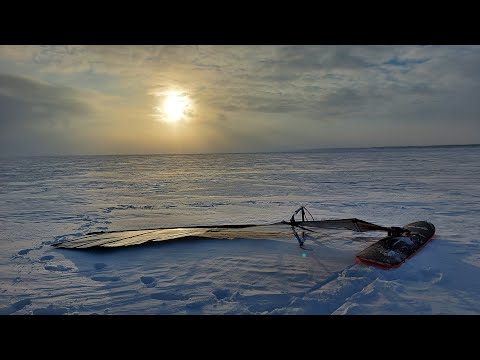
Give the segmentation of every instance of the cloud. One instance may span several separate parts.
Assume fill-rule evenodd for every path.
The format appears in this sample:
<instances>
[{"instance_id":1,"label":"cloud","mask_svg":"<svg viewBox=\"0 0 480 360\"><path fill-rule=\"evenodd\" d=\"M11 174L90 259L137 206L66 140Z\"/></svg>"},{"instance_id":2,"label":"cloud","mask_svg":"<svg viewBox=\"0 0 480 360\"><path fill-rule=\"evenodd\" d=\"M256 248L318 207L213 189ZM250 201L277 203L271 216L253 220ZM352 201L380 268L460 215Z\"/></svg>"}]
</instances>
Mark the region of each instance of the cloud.
<instances>
[{"instance_id":1,"label":"cloud","mask_svg":"<svg viewBox=\"0 0 480 360\"><path fill-rule=\"evenodd\" d=\"M110 138L102 142L116 149L143 150L163 152L175 143L167 134L184 143L183 148L195 152L203 149L227 151L230 145L236 151L254 149L281 149L288 144L289 148L327 145L349 146L355 144L375 145L380 137L374 134L402 133L404 137L416 127L429 130L429 136L460 142L464 139L480 139L477 134L480 113L477 98L480 88L480 46L302 46L101 46L90 46L0 46L0 87L0 127L37 134L43 131L64 128L62 135L66 139L75 128L79 144L91 143L101 136ZM170 133L164 128L157 128L151 115L158 99L151 94L175 89L189 96L195 106L192 118L181 132ZM448 126L454 127L460 124L463 132L446 134ZM141 137L143 145L135 146L136 137ZM397 137L396 141L401 144L403 138ZM45 135L45 141L55 141ZM121 130L130 134L121 136Z\"/></svg>"},{"instance_id":2,"label":"cloud","mask_svg":"<svg viewBox=\"0 0 480 360\"><path fill-rule=\"evenodd\" d=\"M57 86L27 78L4 74L0 74L0 137L1 141L0 150L4 153L34 153L41 152L47 149L54 152L59 152L62 147L68 146L67 142L81 124L77 123L78 120L84 120L93 115L93 108L87 101L82 99L86 94L67 87Z\"/></svg>"},{"instance_id":3,"label":"cloud","mask_svg":"<svg viewBox=\"0 0 480 360\"><path fill-rule=\"evenodd\" d=\"M39 123L51 124L58 121L63 122L67 121L73 117L90 115L91 111L89 105L80 99L81 97L79 93L70 88L64 87L60 87L21 77L13 76L5 74L0 74L0 107L2 110L2 115L0 118L0 126L14 126L39 125Z\"/></svg>"}]
</instances>

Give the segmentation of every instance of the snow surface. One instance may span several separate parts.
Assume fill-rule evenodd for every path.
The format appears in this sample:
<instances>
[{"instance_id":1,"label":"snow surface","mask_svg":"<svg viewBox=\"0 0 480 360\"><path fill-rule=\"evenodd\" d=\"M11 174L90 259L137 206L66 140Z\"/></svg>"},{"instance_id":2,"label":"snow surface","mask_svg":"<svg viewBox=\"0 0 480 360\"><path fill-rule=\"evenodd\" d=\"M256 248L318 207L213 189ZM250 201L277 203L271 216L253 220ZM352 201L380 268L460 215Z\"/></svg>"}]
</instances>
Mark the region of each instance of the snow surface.
<instances>
[{"instance_id":1,"label":"snow surface","mask_svg":"<svg viewBox=\"0 0 480 360\"><path fill-rule=\"evenodd\" d=\"M335 150L313 153L141 156L83 156L0 158L0 314L480 314L480 235L478 222L480 211L480 147L416 148ZM386 226L401 226L414 221L427 220L436 226L436 236L420 252L396 269L386 270L355 263L354 255L384 234L378 233L359 233L325 230L308 236L303 250L289 231L276 236L218 239L191 238L124 248L80 250L56 249L49 244L94 231L219 224L268 223L288 219L300 205L305 205L316 219L353 217Z\"/></svg>"}]
</instances>

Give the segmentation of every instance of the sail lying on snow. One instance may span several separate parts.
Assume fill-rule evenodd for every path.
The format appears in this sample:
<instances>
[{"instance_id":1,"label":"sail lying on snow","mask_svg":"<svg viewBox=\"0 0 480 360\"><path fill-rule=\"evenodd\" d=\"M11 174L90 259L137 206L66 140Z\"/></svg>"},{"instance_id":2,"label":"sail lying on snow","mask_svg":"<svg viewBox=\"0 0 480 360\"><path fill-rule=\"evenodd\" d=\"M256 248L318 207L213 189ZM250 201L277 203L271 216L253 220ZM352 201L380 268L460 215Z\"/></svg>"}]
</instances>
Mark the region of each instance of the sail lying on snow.
<instances>
[{"instance_id":1,"label":"sail lying on snow","mask_svg":"<svg viewBox=\"0 0 480 360\"><path fill-rule=\"evenodd\" d=\"M104 247L117 247L137 245L152 241L164 241L190 237L222 237L218 234L223 230L235 230L251 228L256 228L270 225L254 225L250 224L244 225L222 225L187 227L165 228L134 230L113 231L97 232L89 233L83 236L66 240L60 243L51 244L52 246L60 248L81 248Z\"/></svg>"},{"instance_id":2,"label":"sail lying on snow","mask_svg":"<svg viewBox=\"0 0 480 360\"><path fill-rule=\"evenodd\" d=\"M310 227L328 229L343 229L350 230L358 232L373 231L389 231L391 228L384 227L355 218L351 218L349 219L323 220L317 221L305 221L295 222L294 226L305 227ZM286 224L292 224L287 222L283 222Z\"/></svg>"},{"instance_id":3,"label":"sail lying on snow","mask_svg":"<svg viewBox=\"0 0 480 360\"><path fill-rule=\"evenodd\" d=\"M149 242L155 242L186 238L199 237L230 239L235 238L246 238L285 237L293 231L301 246L304 240L299 237L295 230L300 229L314 232L313 228L347 230L359 232L372 231L386 231L390 232L393 229L385 227L354 218L347 219L325 220L315 221L312 216L312 221L305 221L304 210L302 206L292 217L289 222L285 221L270 224L224 225L166 228L100 232L90 233L80 237L74 238L58 243L51 245L59 248L82 249L96 247L117 247L137 245ZM302 209L302 221L295 221L294 215Z\"/></svg>"},{"instance_id":4,"label":"sail lying on snow","mask_svg":"<svg viewBox=\"0 0 480 360\"><path fill-rule=\"evenodd\" d=\"M80 249L96 247L119 247L136 245L152 241L162 241L191 238L212 238L221 239L244 238L266 238L270 239L277 238L283 239L293 233L302 248L309 232L317 232L311 228L349 230L357 232L376 231L385 231L389 234L373 244L358 254L356 259L367 264L389 268L398 266L424 246L433 236L435 232L435 228L433 224L423 221L408 224L403 227L386 227L367 222L356 218L316 221L304 206L296 210L289 221L282 221L277 223L260 225L224 225L150 229L101 232L90 233L86 235L51 245L60 248ZM301 210L301 221L296 221L295 217ZM307 220L306 214L311 216L311 220Z\"/></svg>"},{"instance_id":5,"label":"sail lying on snow","mask_svg":"<svg viewBox=\"0 0 480 360\"><path fill-rule=\"evenodd\" d=\"M210 230L207 228L171 228L169 229L141 230L136 230L109 232L103 232L91 233L81 237L68 240L61 243L53 244L53 246L61 248L80 248L103 247L116 247L137 245L152 241L161 241L170 240L192 236L200 236Z\"/></svg>"}]
</instances>

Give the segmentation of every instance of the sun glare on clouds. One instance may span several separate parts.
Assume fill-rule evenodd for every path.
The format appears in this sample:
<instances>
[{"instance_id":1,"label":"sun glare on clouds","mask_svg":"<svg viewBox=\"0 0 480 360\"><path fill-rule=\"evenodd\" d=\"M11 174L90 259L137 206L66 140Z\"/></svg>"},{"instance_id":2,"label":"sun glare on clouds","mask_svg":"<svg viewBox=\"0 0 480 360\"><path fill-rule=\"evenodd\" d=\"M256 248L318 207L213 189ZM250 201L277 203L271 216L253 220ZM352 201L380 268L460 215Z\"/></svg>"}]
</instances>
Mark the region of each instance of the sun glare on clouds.
<instances>
[{"instance_id":1,"label":"sun glare on clouds","mask_svg":"<svg viewBox=\"0 0 480 360\"><path fill-rule=\"evenodd\" d=\"M157 95L159 98L159 103L157 107L156 106L157 118L167 122L174 123L186 118L191 106L191 102L189 98L185 95L178 92L173 92L173 91L165 94Z\"/></svg>"}]
</instances>

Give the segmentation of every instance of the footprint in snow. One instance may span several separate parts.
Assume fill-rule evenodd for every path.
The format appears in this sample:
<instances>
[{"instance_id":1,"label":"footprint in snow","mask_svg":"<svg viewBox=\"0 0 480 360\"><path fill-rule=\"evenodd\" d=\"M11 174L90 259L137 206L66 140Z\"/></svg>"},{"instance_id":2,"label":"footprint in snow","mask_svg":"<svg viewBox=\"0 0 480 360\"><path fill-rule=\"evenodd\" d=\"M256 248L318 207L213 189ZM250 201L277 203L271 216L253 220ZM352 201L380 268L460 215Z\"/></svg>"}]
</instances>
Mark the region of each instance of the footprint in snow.
<instances>
[{"instance_id":1,"label":"footprint in snow","mask_svg":"<svg viewBox=\"0 0 480 360\"><path fill-rule=\"evenodd\" d=\"M215 296L217 300L223 300L230 297L232 295L229 290L223 289L219 289L212 291L212 292L214 296Z\"/></svg>"},{"instance_id":2,"label":"footprint in snow","mask_svg":"<svg viewBox=\"0 0 480 360\"><path fill-rule=\"evenodd\" d=\"M97 271L102 269L106 267L107 265L104 263L96 263L92 266L94 266L95 270L97 270Z\"/></svg>"},{"instance_id":3,"label":"footprint in snow","mask_svg":"<svg viewBox=\"0 0 480 360\"><path fill-rule=\"evenodd\" d=\"M39 259L41 261L46 261L50 260L54 258L54 256L50 255L46 255L48 256L44 256Z\"/></svg>"},{"instance_id":4,"label":"footprint in snow","mask_svg":"<svg viewBox=\"0 0 480 360\"><path fill-rule=\"evenodd\" d=\"M54 266L48 265L50 266L44 266L45 270L50 271L61 271L63 272L68 271L73 269L70 267L66 267L62 265L58 265Z\"/></svg>"},{"instance_id":5,"label":"footprint in snow","mask_svg":"<svg viewBox=\"0 0 480 360\"><path fill-rule=\"evenodd\" d=\"M140 279L143 284L148 288L154 287L156 284L155 278L148 276L142 276Z\"/></svg>"},{"instance_id":6,"label":"footprint in snow","mask_svg":"<svg viewBox=\"0 0 480 360\"><path fill-rule=\"evenodd\" d=\"M8 315L13 314L18 311L31 304L31 300L29 299L24 299L19 301L18 301L10 305L5 308L1 308L0 311L0 315Z\"/></svg>"}]
</instances>

